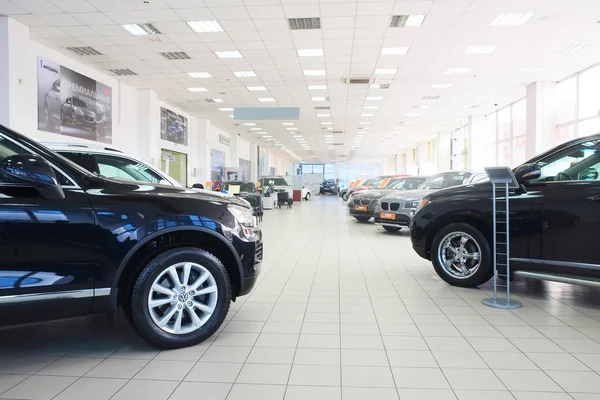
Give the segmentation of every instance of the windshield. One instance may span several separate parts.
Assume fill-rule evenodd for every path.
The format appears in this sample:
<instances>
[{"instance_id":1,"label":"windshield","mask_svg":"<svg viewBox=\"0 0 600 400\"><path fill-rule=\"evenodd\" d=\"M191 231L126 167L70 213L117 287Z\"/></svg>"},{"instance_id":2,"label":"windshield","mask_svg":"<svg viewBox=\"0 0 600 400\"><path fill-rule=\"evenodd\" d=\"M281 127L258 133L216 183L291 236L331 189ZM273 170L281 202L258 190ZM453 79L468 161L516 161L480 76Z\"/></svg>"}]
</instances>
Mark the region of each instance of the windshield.
<instances>
[{"instance_id":1,"label":"windshield","mask_svg":"<svg viewBox=\"0 0 600 400\"><path fill-rule=\"evenodd\" d=\"M381 176L369 180L365 182L362 186L369 187L376 187L380 185L383 181L387 179L389 182L390 178L388 177Z\"/></svg>"},{"instance_id":2,"label":"windshield","mask_svg":"<svg viewBox=\"0 0 600 400\"><path fill-rule=\"evenodd\" d=\"M233 194L244 193L256 193L256 188L254 184L250 182L226 182L223 188L223 191Z\"/></svg>"},{"instance_id":3,"label":"windshield","mask_svg":"<svg viewBox=\"0 0 600 400\"><path fill-rule=\"evenodd\" d=\"M467 172L456 172L454 173L448 173L438 174L431 177L426 180L418 188L418 190L434 190L447 188L460 185L466 184L471 174Z\"/></svg>"},{"instance_id":4,"label":"windshield","mask_svg":"<svg viewBox=\"0 0 600 400\"><path fill-rule=\"evenodd\" d=\"M72 99L73 105L79 107L83 108L87 108L87 104L80 99L76 97L73 97Z\"/></svg>"},{"instance_id":5,"label":"windshield","mask_svg":"<svg viewBox=\"0 0 600 400\"><path fill-rule=\"evenodd\" d=\"M386 189L393 190L414 190L418 188L425 180L425 178L404 178L402 179L394 180L384 188Z\"/></svg>"},{"instance_id":6,"label":"windshield","mask_svg":"<svg viewBox=\"0 0 600 400\"><path fill-rule=\"evenodd\" d=\"M271 186L289 186L289 185L285 179L281 178L262 178L261 181L261 185L266 187Z\"/></svg>"}]
</instances>

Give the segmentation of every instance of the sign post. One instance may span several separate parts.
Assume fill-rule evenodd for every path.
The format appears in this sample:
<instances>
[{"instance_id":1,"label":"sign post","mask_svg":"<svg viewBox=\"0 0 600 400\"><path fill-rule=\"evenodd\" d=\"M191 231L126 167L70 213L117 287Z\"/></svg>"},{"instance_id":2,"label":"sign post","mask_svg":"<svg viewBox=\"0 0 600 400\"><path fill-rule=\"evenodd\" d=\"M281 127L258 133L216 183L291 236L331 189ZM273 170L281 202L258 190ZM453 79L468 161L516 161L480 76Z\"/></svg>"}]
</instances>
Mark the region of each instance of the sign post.
<instances>
[{"instance_id":1,"label":"sign post","mask_svg":"<svg viewBox=\"0 0 600 400\"><path fill-rule=\"evenodd\" d=\"M492 186L493 218L493 266L494 270L493 283L493 297L484 299L482 303L490 307L502 309L517 309L523 307L520 302L510 298L510 218L509 189L515 189L520 187L512 171L509 167L492 167L484 169L490 179ZM505 267L506 285L499 285L498 280L498 267ZM498 287L506 287L506 298L498 298ZM498 198L498 188L503 192L500 198Z\"/></svg>"}]
</instances>

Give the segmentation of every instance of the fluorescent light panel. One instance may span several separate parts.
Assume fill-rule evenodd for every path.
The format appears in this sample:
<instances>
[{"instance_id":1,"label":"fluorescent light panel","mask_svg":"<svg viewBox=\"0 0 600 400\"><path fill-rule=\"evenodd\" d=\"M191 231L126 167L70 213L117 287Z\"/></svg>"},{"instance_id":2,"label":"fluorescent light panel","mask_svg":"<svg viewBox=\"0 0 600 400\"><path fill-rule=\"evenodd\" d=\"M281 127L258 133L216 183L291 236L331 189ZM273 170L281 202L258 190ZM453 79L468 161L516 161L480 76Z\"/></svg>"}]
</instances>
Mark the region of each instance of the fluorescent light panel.
<instances>
[{"instance_id":1,"label":"fluorescent light panel","mask_svg":"<svg viewBox=\"0 0 600 400\"><path fill-rule=\"evenodd\" d=\"M459 68L453 67L455 68L448 68L445 73L448 74L466 74L470 72L471 68L461 67L457 67Z\"/></svg>"},{"instance_id":2,"label":"fluorescent light panel","mask_svg":"<svg viewBox=\"0 0 600 400\"><path fill-rule=\"evenodd\" d=\"M324 117L330 117L330 114L317 114L317 117L321 118Z\"/></svg>"},{"instance_id":3,"label":"fluorescent light panel","mask_svg":"<svg viewBox=\"0 0 600 400\"><path fill-rule=\"evenodd\" d=\"M320 49L299 49L297 50L298 56L303 57L312 57L323 56L323 50L322 48Z\"/></svg>"},{"instance_id":4,"label":"fluorescent light panel","mask_svg":"<svg viewBox=\"0 0 600 400\"><path fill-rule=\"evenodd\" d=\"M372 117L376 114L361 114L361 117Z\"/></svg>"},{"instance_id":5,"label":"fluorescent light panel","mask_svg":"<svg viewBox=\"0 0 600 400\"><path fill-rule=\"evenodd\" d=\"M257 124L255 123L245 123L242 125L247 126L254 126Z\"/></svg>"},{"instance_id":6,"label":"fluorescent light panel","mask_svg":"<svg viewBox=\"0 0 600 400\"><path fill-rule=\"evenodd\" d=\"M498 26L508 26L521 25L528 21L535 13L503 13L499 14L497 18L493 21L491 25Z\"/></svg>"},{"instance_id":7,"label":"fluorescent light panel","mask_svg":"<svg viewBox=\"0 0 600 400\"><path fill-rule=\"evenodd\" d=\"M236 77L255 77L257 76L255 72L253 71L235 71L233 72Z\"/></svg>"},{"instance_id":8,"label":"fluorescent light panel","mask_svg":"<svg viewBox=\"0 0 600 400\"><path fill-rule=\"evenodd\" d=\"M206 88L202 87L188 87L187 90L191 92L208 92L208 90Z\"/></svg>"},{"instance_id":9,"label":"fluorescent light panel","mask_svg":"<svg viewBox=\"0 0 600 400\"><path fill-rule=\"evenodd\" d=\"M223 103L223 100L218 98L214 98L213 100L212 98L213 102L218 103Z\"/></svg>"},{"instance_id":10,"label":"fluorescent light panel","mask_svg":"<svg viewBox=\"0 0 600 400\"><path fill-rule=\"evenodd\" d=\"M233 108L227 107L229 108L219 108L220 111L224 111L228 112L233 111Z\"/></svg>"},{"instance_id":11,"label":"fluorescent light panel","mask_svg":"<svg viewBox=\"0 0 600 400\"><path fill-rule=\"evenodd\" d=\"M281 124L284 126L292 126L295 124L292 122L285 122Z\"/></svg>"},{"instance_id":12,"label":"fluorescent light panel","mask_svg":"<svg viewBox=\"0 0 600 400\"><path fill-rule=\"evenodd\" d=\"M146 23L144 24L126 24L121 26L132 34L137 36L158 34L162 33L151 24Z\"/></svg>"},{"instance_id":13,"label":"fluorescent light panel","mask_svg":"<svg viewBox=\"0 0 600 400\"><path fill-rule=\"evenodd\" d=\"M326 75L325 70L305 70L303 71L305 76L324 76Z\"/></svg>"},{"instance_id":14,"label":"fluorescent light panel","mask_svg":"<svg viewBox=\"0 0 600 400\"><path fill-rule=\"evenodd\" d=\"M258 98L258 101L261 102L275 102L275 99L273 98Z\"/></svg>"},{"instance_id":15,"label":"fluorescent light panel","mask_svg":"<svg viewBox=\"0 0 600 400\"><path fill-rule=\"evenodd\" d=\"M197 33L209 33L222 32L224 31L221 25L217 21L213 20L206 20L202 21L185 21L193 31Z\"/></svg>"},{"instance_id":16,"label":"fluorescent light panel","mask_svg":"<svg viewBox=\"0 0 600 400\"><path fill-rule=\"evenodd\" d=\"M207 72L188 72L187 75L194 79L205 78L211 78L212 76Z\"/></svg>"},{"instance_id":17,"label":"fluorescent light panel","mask_svg":"<svg viewBox=\"0 0 600 400\"><path fill-rule=\"evenodd\" d=\"M378 101L383 100L384 97L382 96L367 96L366 99L368 101Z\"/></svg>"},{"instance_id":18,"label":"fluorescent light panel","mask_svg":"<svg viewBox=\"0 0 600 400\"><path fill-rule=\"evenodd\" d=\"M250 91L265 91L267 90L266 87L262 86L250 86L246 88Z\"/></svg>"},{"instance_id":19,"label":"fluorescent light panel","mask_svg":"<svg viewBox=\"0 0 600 400\"><path fill-rule=\"evenodd\" d=\"M314 102L325 101L326 98L324 97L312 97L312 101Z\"/></svg>"},{"instance_id":20,"label":"fluorescent light panel","mask_svg":"<svg viewBox=\"0 0 600 400\"><path fill-rule=\"evenodd\" d=\"M235 50L235 51L228 50L224 51L214 51L215 55L220 58L223 59L236 59L243 58L242 54L239 51Z\"/></svg>"}]
</instances>

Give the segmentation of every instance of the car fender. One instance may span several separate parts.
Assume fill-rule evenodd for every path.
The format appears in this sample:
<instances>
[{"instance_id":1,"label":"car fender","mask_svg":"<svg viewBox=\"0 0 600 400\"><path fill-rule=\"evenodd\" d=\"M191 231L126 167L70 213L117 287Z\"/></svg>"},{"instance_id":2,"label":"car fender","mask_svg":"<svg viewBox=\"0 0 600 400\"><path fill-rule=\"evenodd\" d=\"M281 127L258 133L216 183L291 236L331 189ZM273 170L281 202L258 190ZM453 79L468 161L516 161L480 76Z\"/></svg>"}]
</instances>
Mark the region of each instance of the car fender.
<instances>
[{"instance_id":1,"label":"car fender","mask_svg":"<svg viewBox=\"0 0 600 400\"><path fill-rule=\"evenodd\" d=\"M111 290L107 315L109 322L114 325L116 318L116 314L118 295L118 285L123 272L128 263L136 252L146 244L155 239L166 234L179 231L194 231L204 233L212 236L216 238L226 245L232 252L236 261L240 277L243 277L243 267L239 256L232 243L220 234L210 229L202 227L188 225L186 226L181 226L165 228L148 235L142 239L132 247L121 261L113 279ZM240 291L243 291L244 279L240 279Z\"/></svg>"}]
</instances>

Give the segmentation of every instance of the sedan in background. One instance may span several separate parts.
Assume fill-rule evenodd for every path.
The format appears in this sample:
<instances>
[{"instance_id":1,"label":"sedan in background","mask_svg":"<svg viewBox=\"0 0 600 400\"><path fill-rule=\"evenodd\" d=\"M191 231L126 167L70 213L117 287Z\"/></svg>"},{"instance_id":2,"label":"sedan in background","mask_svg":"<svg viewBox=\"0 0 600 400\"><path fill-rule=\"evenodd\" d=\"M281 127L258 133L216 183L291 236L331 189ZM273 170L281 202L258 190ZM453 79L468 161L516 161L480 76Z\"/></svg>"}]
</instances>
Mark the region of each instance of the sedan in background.
<instances>
[{"instance_id":1,"label":"sedan in background","mask_svg":"<svg viewBox=\"0 0 600 400\"><path fill-rule=\"evenodd\" d=\"M371 189L381 185L382 182L387 179L387 180L395 178L401 178L409 175L382 175L369 179L363 183L357 186L349 188L347 194L348 199L350 199L354 193L362 191Z\"/></svg>"},{"instance_id":2,"label":"sedan in background","mask_svg":"<svg viewBox=\"0 0 600 400\"><path fill-rule=\"evenodd\" d=\"M349 201L348 206L349 214L355 218L358 222L366 222L375 216L375 208L382 197L395 191L413 190L420 186L427 178L416 176L402 178L384 179L378 186L371 189L355 193Z\"/></svg>"},{"instance_id":3,"label":"sedan in background","mask_svg":"<svg viewBox=\"0 0 600 400\"><path fill-rule=\"evenodd\" d=\"M485 174L466 172L468 171L454 171L450 172L445 172L434 175L429 178L420 186L416 190L393 193L383 197L381 199L375 210L375 222L381 225L386 230L392 232L398 231L405 227L409 226L410 222L416 211L419 203L423 197L438 190L455 186L481 181L487 178Z\"/></svg>"}]
</instances>

